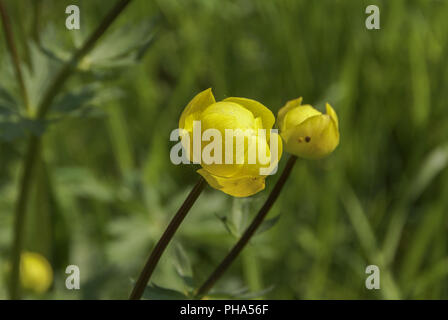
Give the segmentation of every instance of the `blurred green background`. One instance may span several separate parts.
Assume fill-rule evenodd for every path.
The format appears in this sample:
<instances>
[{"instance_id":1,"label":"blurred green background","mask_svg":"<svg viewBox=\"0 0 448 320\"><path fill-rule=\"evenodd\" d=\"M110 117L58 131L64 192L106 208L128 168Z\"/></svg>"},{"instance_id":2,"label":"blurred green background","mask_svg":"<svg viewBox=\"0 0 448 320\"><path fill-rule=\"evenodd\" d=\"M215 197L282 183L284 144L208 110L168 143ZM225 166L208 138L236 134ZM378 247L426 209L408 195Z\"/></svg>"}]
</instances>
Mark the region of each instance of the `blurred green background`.
<instances>
[{"instance_id":1,"label":"blurred green background","mask_svg":"<svg viewBox=\"0 0 448 320\"><path fill-rule=\"evenodd\" d=\"M448 299L448 111L448 1L258 0L134 0L81 64L58 97L46 122L37 122L26 118L2 31L0 37L0 266L0 298L7 298L7 261L10 253L14 205L27 137L31 134L43 134L43 146L27 211L26 250L41 253L51 262L55 280L49 292L39 295L28 292L25 298L64 299L126 299L149 252L199 176L194 166L175 166L169 160L169 133L176 127L181 111L195 94L211 86L218 100L233 95L259 100L276 113L288 100L301 96L322 111L326 100L333 105L340 118L341 144L329 158L319 161L298 161L292 175L269 217L281 217L274 226L254 239L215 288L216 297L254 296L275 299L376 299L401 298ZM204 281L226 253L262 204L279 175L268 177L266 190L250 198L237 200L208 187L194 206L161 261L152 279L157 286L182 292ZM32 106L36 105L49 81L61 65L99 23L114 2L95 0L73 1L66 0L18 1L6 0ZM65 28L65 7L76 3L81 9L81 30L72 32ZM65 287L65 267L71 263L81 267L81 290L68 291ZM381 267L381 290L367 290L365 268L372 263ZM381 30L367 30L365 8L371 3L380 6ZM159 289L145 297L176 297L177 292Z\"/></svg>"}]
</instances>

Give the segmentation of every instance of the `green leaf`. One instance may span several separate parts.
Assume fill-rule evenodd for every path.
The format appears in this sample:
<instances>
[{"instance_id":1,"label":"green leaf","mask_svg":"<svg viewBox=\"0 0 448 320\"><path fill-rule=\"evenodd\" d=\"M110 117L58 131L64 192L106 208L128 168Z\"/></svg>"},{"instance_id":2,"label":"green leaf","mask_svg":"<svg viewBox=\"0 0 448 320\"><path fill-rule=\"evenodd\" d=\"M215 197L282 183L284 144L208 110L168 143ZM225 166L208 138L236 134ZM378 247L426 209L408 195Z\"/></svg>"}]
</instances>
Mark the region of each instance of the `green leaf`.
<instances>
[{"instance_id":1,"label":"green leaf","mask_svg":"<svg viewBox=\"0 0 448 320\"><path fill-rule=\"evenodd\" d=\"M172 289L166 288L161 287L154 284L150 284L152 285L147 286L144 291L143 296L144 299L155 300L184 300L188 298L186 295L181 292Z\"/></svg>"},{"instance_id":2,"label":"green leaf","mask_svg":"<svg viewBox=\"0 0 448 320\"><path fill-rule=\"evenodd\" d=\"M40 35L40 45L42 48L43 53L45 53L49 58L57 60L61 62L65 62L69 60L71 56L73 51L76 49L74 45L71 40L72 37L79 34L81 30L72 30L68 33L71 37L64 36L64 33L57 32L57 27L53 24L49 24L41 30ZM82 46L82 43L78 44Z\"/></svg>"},{"instance_id":3,"label":"green leaf","mask_svg":"<svg viewBox=\"0 0 448 320\"><path fill-rule=\"evenodd\" d=\"M109 102L124 96L121 90L117 88L105 88L101 85L97 83L93 83L70 91L58 97L55 102L52 108L55 111L61 113L70 113L76 111L82 112L82 109L86 109L90 107L94 107L103 106Z\"/></svg>"},{"instance_id":4,"label":"green leaf","mask_svg":"<svg viewBox=\"0 0 448 320\"><path fill-rule=\"evenodd\" d=\"M90 67L104 68L119 67L126 66L138 62L152 43L154 36L154 20L152 19L136 24L128 24L116 30L105 37L81 63L81 68Z\"/></svg>"},{"instance_id":5,"label":"green leaf","mask_svg":"<svg viewBox=\"0 0 448 320\"><path fill-rule=\"evenodd\" d=\"M443 225L444 213L444 208L437 204L431 206L426 210L427 214L421 217L418 228L413 232L413 236L407 244L408 250L403 253L402 264L402 268L400 274L401 278L405 280L404 283L412 283L412 279L414 279L419 270L424 260L424 257L427 252L432 240L437 234L437 230L441 223Z\"/></svg>"},{"instance_id":6,"label":"green leaf","mask_svg":"<svg viewBox=\"0 0 448 320\"><path fill-rule=\"evenodd\" d=\"M103 202L108 202L113 201L116 197L113 186L100 179L88 169L83 167L66 167L57 169L55 175L55 183L64 188L64 191L78 197L83 197Z\"/></svg>"},{"instance_id":7,"label":"green leaf","mask_svg":"<svg viewBox=\"0 0 448 320\"><path fill-rule=\"evenodd\" d=\"M7 142L10 142L22 137L25 135L24 128L19 123L10 121L4 121L0 122L0 139Z\"/></svg>"},{"instance_id":8,"label":"green leaf","mask_svg":"<svg viewBox=\"0 0 448 320\"><path fill-rule=\"evenodd\" d=\"M14 98L5 88L1 87L0 88L0 120L7 119L12 116L17 115L18 115L18 107L17 103Z\"/></svg>"},{"instance_id":9,"label":"green leaf","mask_svg":"<svg viewBox=\"0 0 448 320\"><path fill-rule=\"evenodd\" d=\"M238 199L234 198L236 199L233 199L233 206L231 212L231 214L229 220L228 220L236 235L240 236L245 228L246 227L247 213L247 209L245 205L244 200Z\"/></svg>"},{"instance_id":10,"label":"green leaf","mask_svg":"<svg viewBox=\"0 0 448 320\"><path fill-rule=\"evenodd\" d=\"M396 213L392 216L392 220L388 228L384 242L384 253L386 262L391 261L396 253L404 228L408 214L408 206L420 196L431 184L436 177L445 169L448 164L448 144L444 143L432 150L423 162L421 167L416 176L408 185L407 190L404 191L404 195L402 202L396 207Z\"/></svg>"},{"instance_id":11,"label":"green leaf","mask_svg":"<svg viewBox=\"0 0 448 320\"><path fill-rule=\"evenodd\" d=\"M26 118L22 118L19 122L24 129L34 135L39 136L45 131L46 126L49 122L48 121L38 120Z\"/></svg>"},{"instance_id":12,"label":"green leaf","mask_svg":"<svg viewBox=\"0 0 448 320\"><path fill-rule=\"evenodd\" d=\"M0 116L7 114L9 114L17 111L17 104L15 100L11 94L4 88L0 86Z\"/></svg>"},{"instance_id":13,"label":"green leaf","mask_svg":"<svg viewBox=\"0 0 448 320\"><path fill-rule=\"evenodd\" d=\"M220 216L215 214L218 218L224 225L227 231L232 235L237 238L241 236L247 226L247 222L249 214L250 204L251 199L238 199L234 198L232 204L232 208L228 212L226 216Z\"/></svg>"},{"instance_id":14,"label":"green leaf","mask_svg":"<svg viewBox=\"0 0 448 320\"><path fill-rule=\"evenodd\" d=\"M13 110L10 108L6 107L2 105L0 105L0 117L7 117L12 115L13 113L14 115L14 110Z\"/></svg>"},{"instance_id":15,"label":"green leaf","mask_svg":"<svg viewBox=\"0 0 448 320\"><path fill-rule=\"evenodd\" d=\"M215 213L215 215L223 224L225 228L228 232L230 234L234 236L237 236L233 230L232 231L227 221L227 217L223 216L218 215L220 214Z\"/></svg>"},{"instance_id":16,"label":"green leaf","mask_svg":"<svg viewBox=\"0 0 448 320\"><path fill-rule=\"evenodd\" d=\"M174 262L177 275L180 277L186 288L186 290L191 291L196 288L196 283L193 277L193 271L190 260L186 252L180 243L175 244L174 257Z\"/></svg>"},{"instance_id":17,"label":"green leaf","mask_svg":"<svg viewBox=\"0 0 448 320\"><path fill-rule=\"evenodd\" d=\"M75 110L86 106L93 98L95 93L92 87L88 86L81 89L81 90L74 92L69 92L64 95L57 100L53 106L53 110L59 112L70 112Z\"/></svg>"},{"instance_id":18,"label":"green leaf","mask_svg":"<svg viewBox=\"0 0 448 320\"><path fill-rule=\"evenodd\" d=\"M264 221L260 226L256 232L255 235L259 235L271 229L279 220L281 215L280 214L270 219Z\"/></svg>"},{"instance_id":19,"label":"green leaf","mask_svg":"<svg viewBox=\"0 0 448 320\"><path fill-rule=\"evenodd\" d=\"M188 257L187 254L184 249L180 243L177 243L175 247L175 258L176 268L179 272L180 274L185 275L191 275L192 271L191 265Z\"/></svg>"},{"instance_id":20,"label":"green leaf","mask_svg":"<svg viewBox=\"0 0 448 320\"><path fill-rule=\"evenodd\" d=\"M232 209L227 216L222 216L215 213L215 215L224 225L227 231L232 235L238 239L246 229L248 224L249 212L252 208L251 203L251 199L234 199ZM262 223L255 234L258 235L267 231L273 227L280 219L280 215L278 215L273 218L267 220Z\"/></svg>"},{"instance_id":21,"label":"green leaf","mask_svg":"<svg viewBox=\"0 0 448 320\"><path fill-rule=\"evenodd\" d=\"M425 290L426 291L434 291L434 285L438 283L443 283L448 275L448 258L445 258L440 261L435 263L428 267L428 269L421 272L418 275L411 283L413 284L413 295L415 299L420 299L419 295L423 294Z\"/></svg>"},{"instance_id":22,"label":"green leaf","mask_svg":"<svg viewBox=\"0 0 448 320\"><path fill-rule=\"evenodd\" d=\"M28 133L38 136L44 132L46 127L48 123L47 121L37 120L25 118L19 118L17 119L6 120L0 121L0 139L7 142L11 142L25 137Z\"/></svg>"},{"instance_id":23,"label":"green leaf","mask_svg":"<svg viewBox=\"0 0 448 320\"><path fill-rule=\"evenodd\" d=\"M29 44L31 59L31 66L28 68L23 68L25 87L27 88L28 92L31 110L35 110L41 101L44 91L45 93L61 62L51 58L40 49L31 41Z\"/></svg>"},{"instance_id":24,"label":"green leaf","mask_svg":"<svg viewBox=\"0 0 448 320\"><path fill-rule=\"evenodd\" d=\"M23 117L18 110L18 104L12 95L4 88L0 86L0 140L10 142L23 137L28 133L39 135L42 133L45 127L44 122Z\"/></svg>"},{"instance_id":25,"label":"green leaf","mask_svg":"<svg viewBox=\"0 0 448 320\"><path fill-rule=\"evenodd\" d=\"M409 200L414 200L419 197L430 184L433 180L441 171L447 167L448 163L448 144L444 144L439 146L432 151L427 157L424 161L421 168L418 173L414 181L410 184L410 188L408 192L409 196Z\"/></svg>"}]
</instances>

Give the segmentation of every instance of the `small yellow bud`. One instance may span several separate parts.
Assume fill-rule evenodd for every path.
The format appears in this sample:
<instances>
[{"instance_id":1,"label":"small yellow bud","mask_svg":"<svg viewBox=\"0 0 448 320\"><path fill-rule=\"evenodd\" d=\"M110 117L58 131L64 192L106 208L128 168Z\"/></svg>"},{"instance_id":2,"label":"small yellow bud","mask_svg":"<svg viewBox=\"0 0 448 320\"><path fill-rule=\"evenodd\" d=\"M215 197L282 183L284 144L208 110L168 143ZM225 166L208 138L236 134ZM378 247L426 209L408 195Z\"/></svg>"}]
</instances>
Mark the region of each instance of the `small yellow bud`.
<instances>
[{"instance_id":1,"label":"small yellow bud","mask_svg":"<svg viewBox=\"0 0 448 320\"><path fill-rule=\"evenodd\" d=\"M271 132L276 119L270 110L260 103L251 99L231 97L217 103L210 88L195 96L182 113L179 123L179 128L184 130L189 137L188 144L183 146L188 150L188 159L195 161L202 159L204 154L211 154L214 161L200 161L202 167L198 172L214 188L236 197L245 197L250 196L264 189L266 176L271 173L260 175L260 169L265 169L269 172L273 172L272 168L276 167L282 153L282 142L279 135ZM197 149L190 143L195 137L195 127L200 123L200 129L204 134L208 131L213 133L213 138L206 138L211 143L200 141ZM271 157L272 140L276 138L277 157ZM233 130L233 135L228 135L229 128ZM261 130L266 134L260 134ZM203 135L199 133L203 141Z\"/></svg>"},{"instance_id":2,"label":"small yellow bud","mask_svg":"<svg viewBox=\"0 0 448 320\"><path fill-rule=\"evenodd\" d=\"M325 157L335 150L339 143L339 129L338 118L332 107L327 102L326 107L327 114L323 114L309 105L301 105L302 97L294 100L289 101L284 107L279 110L277 121L281 136L284 141L286 151L296 156L308 159L319 159Z\"/></svg>"},{"instance_id":3,"label":"small yellow bud","mask_svg":"<svg viewBox=\"0 0 448 320\"><path fill-rule=\"evenodd\" d=\"M51 285L53 280L53 272L51 266L45 257L37 253L27 252L23 252L21 256L20 273L20 279L22 287L36 293L43 293L47 291Z\"/></svg>"}]
</instances>

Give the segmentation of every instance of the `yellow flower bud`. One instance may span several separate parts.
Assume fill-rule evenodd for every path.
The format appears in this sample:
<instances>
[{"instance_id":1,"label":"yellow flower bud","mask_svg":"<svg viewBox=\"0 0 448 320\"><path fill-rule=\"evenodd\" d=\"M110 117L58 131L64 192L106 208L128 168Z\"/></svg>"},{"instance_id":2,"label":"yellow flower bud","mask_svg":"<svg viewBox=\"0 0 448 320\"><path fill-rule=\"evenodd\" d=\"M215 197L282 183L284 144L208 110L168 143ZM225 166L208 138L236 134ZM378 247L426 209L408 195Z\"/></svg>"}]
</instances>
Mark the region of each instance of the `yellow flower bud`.
<instances>
[{"instance_id":1,"label":"yellow flower bud","mask_svg":"<svg viewBox=\"0 0 448 320\"><path fill-rule=\"evenodd\" d=\"M53 280L53 272L51 266L45 257L37 253L27 252L23 252L21 256L20 273L20 279L22 287L36 293L43 293L47 291L51 285Z\"/></svg>"},{"instance_id":2,"label":"yellow flower bud","mask_svg":"<svg viewBox=\"0 0 448 320\"><path fill-rule=\"evenodd\" d=\"M301 105L302 97L294 100L289 101L284 107L279 110L277 120L281 136L284 141L286 151L296 156L308 159L320 159L330 154L339 145L339 129L338 118L332 107L327 102L326 107L327 114L323 114L309 105Z\"/></svg>"},{"instance_id":3,"label":"yellow flower bud","mask_svg":"<svg viewBox=\"0 0 448 320\"><path fill-rule=\"evenodd\" d=\"M216 102L211 89L207 89L195 96L182 113L179 123L179 128L185 130L184 134L188 134L191 142L195 134L195 126L200 120L201 132L213 131L221 138L219 150L215 149L211 153L218 161L209 162L200 161L202 168L197 171L212 187L235 197L245 197L250 196L264 189L266 176L271 173L260 174L260 168L272 172L271 168L276 168L282 153L282 142L279 135L270 131L275 123L275 118L271 111L260 103L251 99L232 97ZM208 141L212 142L201 141L200 147L196 151L191 143L186 147L189 161L200 158L206 150L210 151L210 145L218 138L214 136ZM271 139L277 139L277 157L271 157ZM232 129L234 134L228 135L227 129ZM260 134L259 129L264 129L265 134ZM233 147L226 148L227 144ZM263 160L259 159L261 153ZM253 158L253 150L256 154Z\"/></svg>"}]
</instances>

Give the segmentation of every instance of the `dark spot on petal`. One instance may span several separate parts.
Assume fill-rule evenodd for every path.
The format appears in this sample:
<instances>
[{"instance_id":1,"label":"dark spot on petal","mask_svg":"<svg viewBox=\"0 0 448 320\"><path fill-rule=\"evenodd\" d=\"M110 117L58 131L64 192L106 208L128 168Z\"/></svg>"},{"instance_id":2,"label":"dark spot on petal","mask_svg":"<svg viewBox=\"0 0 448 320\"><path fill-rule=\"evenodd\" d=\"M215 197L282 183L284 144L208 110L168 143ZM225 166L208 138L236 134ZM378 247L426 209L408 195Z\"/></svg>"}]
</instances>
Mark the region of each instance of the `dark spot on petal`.
<instances>
[{"instance_id":1,"label":"dark spot on petal","mask_svg":"<svg viewBox=\"0 0 448 320\"><path fill-rule=\"evenodd\" d=\"M305 140L307 143L310 142L311 138L312 137L306 136Z\"/></svg>"},{"instance_id":2,"label":"dark spot on petal","mask_svg":"<svg viewBox=\"0 0 448 320\"><path fill-rule=\"evenodd\" d=\"M300 143L303 142L303 138L301 137L300 137L296 140Z\"/></svg>"}]
</instances>

